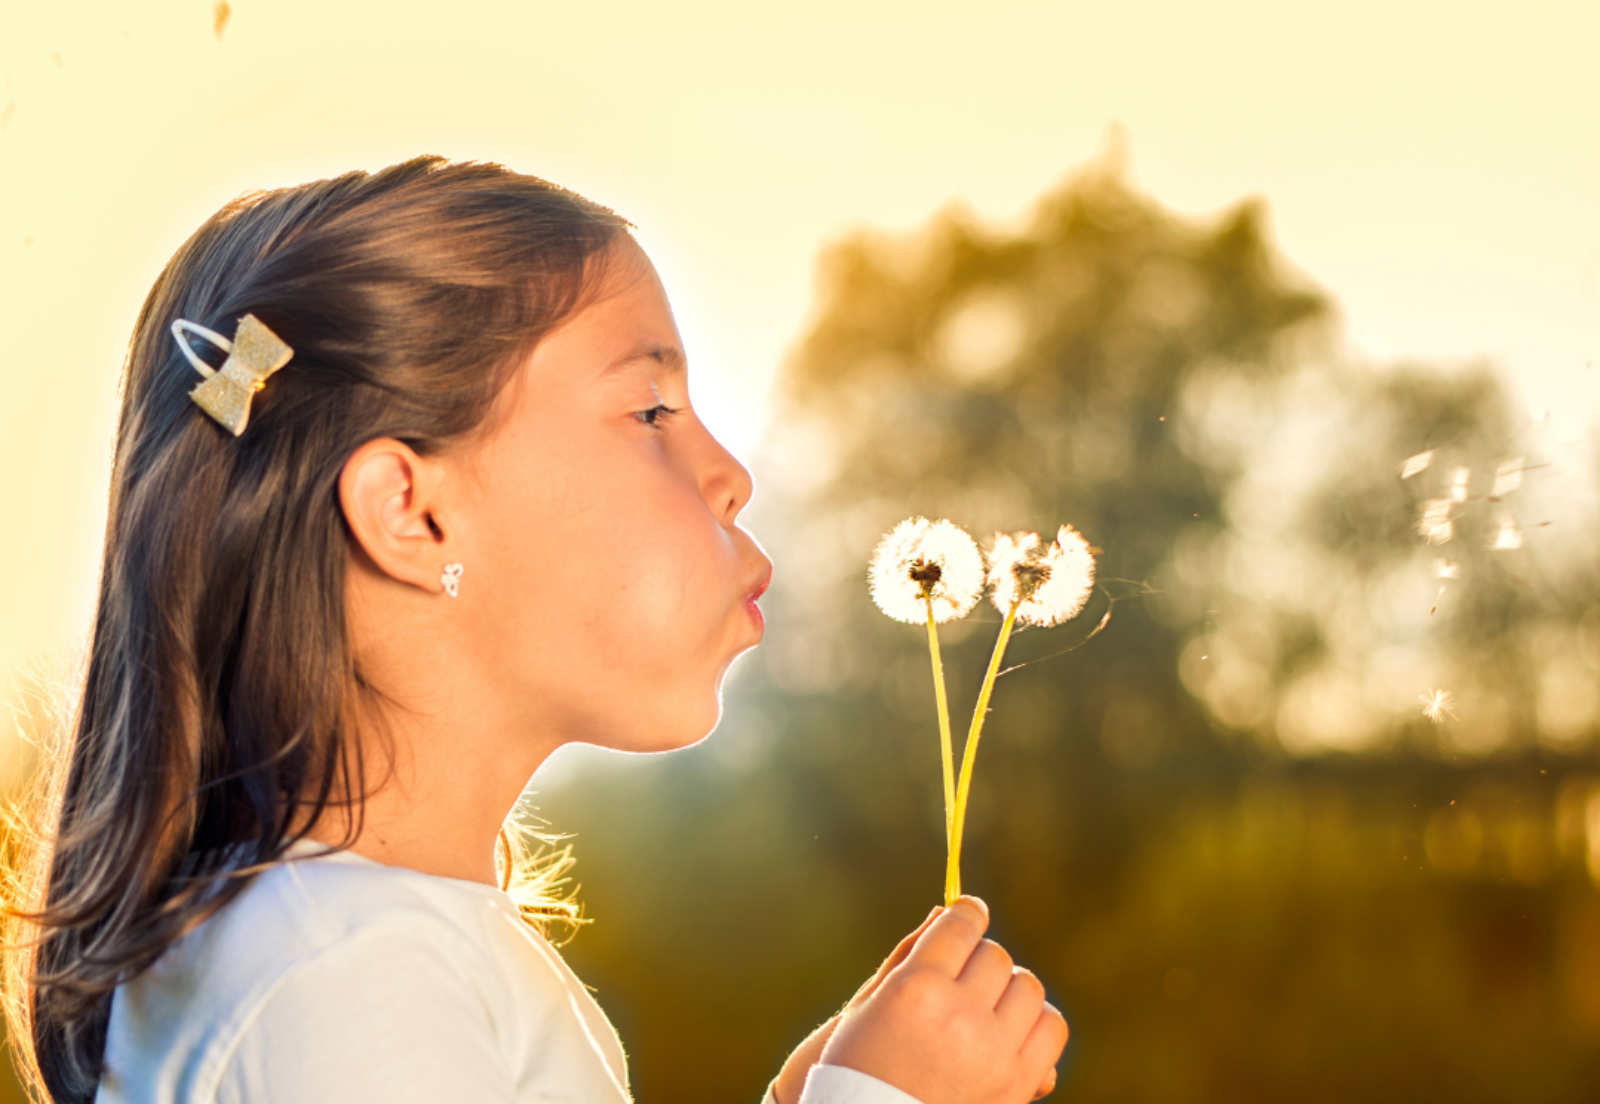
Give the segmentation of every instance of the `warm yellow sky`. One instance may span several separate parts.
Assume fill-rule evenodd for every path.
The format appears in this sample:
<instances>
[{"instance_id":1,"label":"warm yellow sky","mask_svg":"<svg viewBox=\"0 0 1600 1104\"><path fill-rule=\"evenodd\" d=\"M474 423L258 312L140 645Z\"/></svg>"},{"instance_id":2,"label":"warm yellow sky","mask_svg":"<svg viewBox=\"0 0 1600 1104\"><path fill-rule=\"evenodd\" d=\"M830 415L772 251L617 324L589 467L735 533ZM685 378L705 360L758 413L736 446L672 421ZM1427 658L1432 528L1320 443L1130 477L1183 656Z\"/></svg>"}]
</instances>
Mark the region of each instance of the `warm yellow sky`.
<instances>
[{"instance_id":1,"label":"warm yellow sky","mask_svg":"<svg viewBox=\"0 0 1600 1104\"><path fill-rule=\"evenodd\" d=\"M1596 403L1600 332L1600 5L1551 0L1510 4L1213 0L963 4L817 0L806 5L468 0L452 5L336 0L237 0L221 41L212 34L212 0L133 3L0 0L0 461L7 512L0 557L0 689L25 658L49 653L84 632L97 567L119 359L140 300L165 258L204 217L238 191L392 162L422 151L497 160L573 187L631 217L668 280L695 364L695 399L711 427L748 459L776 362L805 319L817 244L855 225L910 227L956 196L986 215L1008 218L1099 149L1112 122L1126 129L1135 181L1172 207L1206 214L1249 194L1268 197L1281 246L1301 268L1342 297L1355 346L1373 356L1494 357L1517 374L1535 405L1553 405L1566 433L1581 431Z\"/></svg>"}]
</instances>

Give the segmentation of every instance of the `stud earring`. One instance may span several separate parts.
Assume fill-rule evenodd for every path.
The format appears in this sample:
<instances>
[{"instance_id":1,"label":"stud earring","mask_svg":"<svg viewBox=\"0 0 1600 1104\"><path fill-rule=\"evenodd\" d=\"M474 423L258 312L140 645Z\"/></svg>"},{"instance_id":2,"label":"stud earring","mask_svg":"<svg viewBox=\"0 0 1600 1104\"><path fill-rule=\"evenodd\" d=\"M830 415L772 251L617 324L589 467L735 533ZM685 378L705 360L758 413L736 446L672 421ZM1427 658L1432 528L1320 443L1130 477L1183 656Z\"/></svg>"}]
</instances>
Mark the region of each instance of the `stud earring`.
<instances>
[{"instance_id":1,"label":"stud earring","mask_svg":"<svg viewBox=\"0 0 1600 1104\"><path fill-rule=\"evenodd\" d=\"M464 569L464 565L460 563L451 563L444 566L441 576L441 582L447 594L452 597L458 597L458 583Z\"/></svg>"}]
</instances>

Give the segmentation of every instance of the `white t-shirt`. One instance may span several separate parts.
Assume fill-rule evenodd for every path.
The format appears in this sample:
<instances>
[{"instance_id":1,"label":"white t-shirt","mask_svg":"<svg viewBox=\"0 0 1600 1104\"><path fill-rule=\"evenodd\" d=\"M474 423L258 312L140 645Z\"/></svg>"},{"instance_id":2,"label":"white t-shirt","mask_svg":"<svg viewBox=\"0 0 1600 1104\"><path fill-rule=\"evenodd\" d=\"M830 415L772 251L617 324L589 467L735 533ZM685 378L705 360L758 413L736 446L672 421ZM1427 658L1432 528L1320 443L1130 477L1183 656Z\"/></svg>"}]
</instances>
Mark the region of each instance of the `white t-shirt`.
<instances>
[{"instance_id":1,"label":"white t-shirt","mask_svg":"<svg viewBox=\"0 0 1600 1104\"><path fill-rule=\"evenodd\" d=\"M626 1104L630 1100L624 1054L613 1026L552 945L522 922L510 897L494 887L379 864L349 852L320 857L318 845L300 844L289 852L296 859L257 876L242 894L113 994L99 1104L333 1104L436 1104L458 1101L476 1104ZM808 1078L800 1104L918 1104L915 1098L865 1073L818 1065Z\"/></svg>"}]
</instances>

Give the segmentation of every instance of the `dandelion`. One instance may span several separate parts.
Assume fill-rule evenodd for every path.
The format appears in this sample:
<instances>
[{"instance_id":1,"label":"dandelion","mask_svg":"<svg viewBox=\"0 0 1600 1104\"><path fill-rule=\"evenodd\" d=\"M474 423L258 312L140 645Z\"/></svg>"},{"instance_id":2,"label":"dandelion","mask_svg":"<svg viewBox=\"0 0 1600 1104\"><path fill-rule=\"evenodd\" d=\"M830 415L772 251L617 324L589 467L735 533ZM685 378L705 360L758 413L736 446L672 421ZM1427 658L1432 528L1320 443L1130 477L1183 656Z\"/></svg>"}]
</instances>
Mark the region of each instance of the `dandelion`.
<instances>
[{"instance_id":1,"label":"dandelion","mask_svg":"<svg viewBox=\"0 0 1600 1104\"><path fill-rule=\"evenodd\" d=\"M1492 547L1496 550L1514 550L1521 547L1523 540L1522 534L1513 521L1503 521Z\"/></svg>"},{"instance_id":2,"label":"dandelion","mask_svg":"<svg viewBox=\"0 0 1600 1104\"><path fill-rule=\"evenodd\" d=\"M931 615L933 621L942 622L964 616L980 598L985 581L982 556L973 538L948 520L931 521L921 516L902 521L878 542L870 564L869 579L872 600L889 618L908 623L921 623Z\"/></svg>"},{"instance_id":3,"label":"dandelion","mask_svg":"<svg viewBox=\"0 0 1600 1104\"><path fill-rule=\"evenodd\" d=\"M1455 718L1453 695L1447 690L1433 689L1419 696L1419 701L1423 706L1422 713L1429 720L1436 724L1442 724L1446 717Z\"/></svg>"},{"instance_id":4,"label":"dandelion","mask_svg":"<svg viewBox=\"0 0 1600 1104\"><path fill-rule=\"evenodd\" d=\"M990 567L988 577L993 604L1005 615L1015 603L1020 622L1046 627L1069 620L1081 611L1093 589L1095 566L1089 543L1070 526L1062 525L1054 542L1041 548L1037 533L996 534L989 558Z\"/></svg>"},{"instance_id":5,"label":"dandelion","mask_svg":"<svg viewBox=\"0 0 1600 1104\"><path fill-rule=\"evenodd\" d=\"M971 536L948 520L931 521L920 516L904 520L879 541L869 566L869 586L872 599L888 617L911 624L926 620L940 734L947 839L949 843L956 798L952 736L936 623L962 617L977 603L984 586L984 567L981 552Z\"/></svg>"},{"instance_id":6,"label":"dandelion","mask_svg":"<svg viewBox=\"0 0 1600 1104\"><path fill-rule=\"evenodd\" d=\"M1408 458L1403 464L1400 470L1401 479L1408 479L1420 473L1429 467L1434 455L1434 450L1428 450Z\"/></svg>"},{"instance_id":7,"label":"dandelion","mask_svg":"<svg viewBox=\"0 0 1600 1104\"><path fill-rule=\"evenodd\" d=\"M1430 544L1444 543L1452 539L1455 530L1450 515L1453 499L1446 497L1427 500L1423 505L1422 513L1418 526L1419 535L1425 537Z\"/></svg>"},{"instance_id":8,"label":"dandelion","mask_svg":"<svg viewBox=\"0 0 1600 1104\"><path fill-rule=\"evenodd\" d=\"M1454 474L1450 497L1451 501L1458 503L1463 503L1467 500L1470 477L1470 470L1463 467L1456 470Z\"/></svg>"},{"instance_id":9,"label":"dandelion","mask_svg":"<svg viewBox=\"0 0 1600 1104\"><path fill-rule=\"evenodd\" d=\"M1521 484L1524 467L1524 457L1516 457L1498 465L1490 498L1497 500L1519 488Z\"/></svg>"},{"instance_id":10,"label":"dandelion","mask_svg":"<svg viewBox=\"0 0 1600 1104\"><path fill-rule=\"evenodd\" d=\"M1434 575L1441 580L1452 580L1460 578L1460 565L1443 559L1434 559Z\"/></svg>"},{"instance_id":11,"label":"dandelion","mask_svg":"<svg viewBox=\"0 0 1600 1104\"><path fill-rule=\"evenodd\" d=\"M1095 573L1093 551L1086 540L1070 526L1062 524L1054 541L1042 547L1037 533L996 534L990 556L989 583L993 588L993 601L1005 616L981 689L965 745L950 830L946 882L947 906L960 895L959 863L964 824L976 752L1000 663L1016 621L1048 627L1068 620L1080 613L1093 589Z\"/></svg>"}]
</instances>

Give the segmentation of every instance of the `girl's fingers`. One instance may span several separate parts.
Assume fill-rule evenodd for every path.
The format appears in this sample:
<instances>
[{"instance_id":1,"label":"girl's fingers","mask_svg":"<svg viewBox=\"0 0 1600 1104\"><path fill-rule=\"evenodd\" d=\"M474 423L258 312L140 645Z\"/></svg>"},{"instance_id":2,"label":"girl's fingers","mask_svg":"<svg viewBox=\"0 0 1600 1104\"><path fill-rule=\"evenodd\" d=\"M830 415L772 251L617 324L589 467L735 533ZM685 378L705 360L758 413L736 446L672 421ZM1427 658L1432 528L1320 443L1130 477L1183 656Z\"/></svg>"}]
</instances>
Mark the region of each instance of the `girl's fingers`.
<instances>
[{"instance_id":1,"label":"girl's fingers","mask_svg":"<svg viewBox=\"0 0 1600 1104\"><path fill-rule=\"evenodd\" d=\"M944 910L943 906L937 906L918 927L899 942L890 955L880 966L873 976L868 979L851 999L850 1005L855 1005L869 997L877 989L892 970L906 960L918 939Z\"/></svg>"},{"instance_id":2,"label":"girl's fingers","mask_svg":"<svg viewBox=\"0 0 1600 1104\"><path fill-rule=\"evenodd\" d=\"M1041 982L1028 970L1018 967L1013 970L1009 980L995 1007L996 1016L1005 1031L1013 1038L1024 1038L1038 1019L1045 1004L1045 989Z\"/></svg>"},{"instance_id":3,"label":"girl's fingers","mask_svg":"<svg viewBox=\"0 0 1600 1104\"><path fill-rule=\"evenodd\" d=\"M878 972L879 980L908 957L917 941L940 914L944 912L944 906L936 906L919 926L900 941L889 957L882 965Z\"/></svg>"},{"instance_id":4,"label":"girl's fingers","mask_svg":"<svg viewBox=\"0 0 1600 1104\"><path fill-rule=\"evenodd\" d=\"M995 942L983 938L972 952L958 977L958 983L967 988L983 1007L996 1008L1012 982L1014 975L1014 964L1009 954Z\"/></svg>"},{"instance_id":5,"label":"girl's fingers","mask_svg":"<svg viewBox=\"0 0 1600 1104\"><path fill-rule=\"evenodd\" d=\"M1064 1018L1058 1010L1048 1003L1044 1004L1020 1051L1020 1055L1025 1063L1041 1070L1053 1067L1059 1059L1069 1037L1069 1028Z\"/></svg>"},{"instance_id":6,"label":"girl's fingers","mask_svg":"<svg viewBox=\"0 0 1600 1104\"><path fill-rule=\"evenodd\" d=\"M963 896L936 916L913 946L905 962L908 967L922 967L952 979L958 977L981 940L988 923L988 908L976 898Z\"/></svg>"},{"instance_id":7,"label":"girl's fingers","mask_svg":"<svg viewBox=\"0 0 1600 1104\"><path fill-rule=\"evenodd\" d=\"M1046 1073L1044 1078L1032 1099L1037 1101L1050 1094L1056 1086L1058 1077L1057 1070L1052 1066Z\"/></svg>"}]
</instances>

